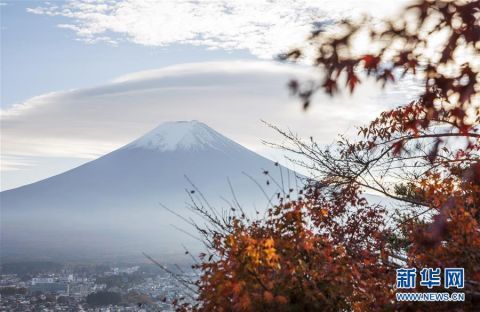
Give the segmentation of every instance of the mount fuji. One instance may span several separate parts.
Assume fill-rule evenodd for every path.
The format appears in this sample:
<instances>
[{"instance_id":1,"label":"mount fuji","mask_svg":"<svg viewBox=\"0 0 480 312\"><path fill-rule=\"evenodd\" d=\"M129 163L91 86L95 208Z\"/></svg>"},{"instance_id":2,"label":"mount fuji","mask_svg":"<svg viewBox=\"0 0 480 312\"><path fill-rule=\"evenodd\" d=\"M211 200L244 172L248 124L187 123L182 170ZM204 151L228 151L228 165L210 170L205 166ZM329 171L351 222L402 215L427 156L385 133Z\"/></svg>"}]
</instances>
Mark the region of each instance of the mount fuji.
<instances>
[{"instance_id":1,"label":"mount fuji","mask_svg":"<svg viewBox=\"0 0 480 312\"><path fill-rule=\"evenodd\" d=\"M138 139L117 150L71 170L38 182L0 193L1 213L1 244L2 256L14 259L28 257L47 259L55 258L80 259L131 257L140 256L142 251L154 254L176 255L183 252L182 244L191 249L201 249L201 244L187 233L195 235L195 231L180 217L195 218L192 212L185 207L190 203L189 195L199 197L199 191L193 192L194 185L209 202L219 209L230 210L231 202L237 200L248 210L247 214L254 216L256 210L261 211L267 206L268 200L258 185L263 186L268 195L275 194L284 182L286 188L295 185L297 177L295 173L245 148L198 121L181 121L164 123ZM266 180L279 182L267 185Z\"/></svg>"}]
</instances>

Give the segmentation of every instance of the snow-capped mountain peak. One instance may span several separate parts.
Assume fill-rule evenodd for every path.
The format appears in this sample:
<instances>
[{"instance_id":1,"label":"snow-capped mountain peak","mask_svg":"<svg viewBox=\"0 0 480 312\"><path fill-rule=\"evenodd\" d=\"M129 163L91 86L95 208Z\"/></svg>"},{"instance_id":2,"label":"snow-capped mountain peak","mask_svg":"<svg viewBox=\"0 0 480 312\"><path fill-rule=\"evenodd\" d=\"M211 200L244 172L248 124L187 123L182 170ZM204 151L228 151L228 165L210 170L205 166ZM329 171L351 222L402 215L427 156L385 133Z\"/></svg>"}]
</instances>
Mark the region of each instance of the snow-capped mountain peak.
<instances>
[{"instance_id":1,"label":"snow-capped mountain peak","mask_svg":"<svg viewBox=\"0 0 480 312\"><path fill-rule=\"evenodd\" d=\"M255 207L266 207L268 200L254 181L265 182L264 170L270 171L269 181L294 181L290 171L240 145L198 121L164 123L126 146L68 171L35 183L1 193L0 243L2 247L2 261L8 255L16 259L33 255L41 259L58 259L59 253L72 260L78 257L90 257L100 259L122 255L138 257L145 251L160 251L166 254L179 253L183 255L183 242L191 251L199 250L199 242L184 233L197 233L194 228L184 222L183 218L199 221L198 216L187 208L191 202L192 182L201 192L201 197L223 214L224 210L230 212L230 198L243 204L248 215L256 215ZM274 182L264 186L266 192L279 193ZM186 231L178 233L171 224ZM161 207L171 208L175 215Z\"/></svg>"},{"instance_id":2,"label":"snow-capped mountain peak","mask_svg":"<svg viewBox=\"0 0 480 312\"><path fill-rule=\"evenodd\" d=\"M233 143L227 138L220 134L203 123L195 120L189 121L179 121L163 123L141 137L126 146L127 149L136 148L163 151L190 150L219 149Z\"/></svg>"}]
</instances>

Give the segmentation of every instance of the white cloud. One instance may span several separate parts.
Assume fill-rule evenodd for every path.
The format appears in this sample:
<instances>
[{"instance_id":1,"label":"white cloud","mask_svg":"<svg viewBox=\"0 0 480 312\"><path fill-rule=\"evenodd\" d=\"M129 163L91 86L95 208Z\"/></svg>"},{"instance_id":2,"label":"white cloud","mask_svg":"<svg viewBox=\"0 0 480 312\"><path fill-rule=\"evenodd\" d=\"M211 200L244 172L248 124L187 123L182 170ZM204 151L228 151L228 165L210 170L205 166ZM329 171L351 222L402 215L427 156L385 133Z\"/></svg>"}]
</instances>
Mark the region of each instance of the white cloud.
<instances>
[{"instance_id":1,"label":"white cloud","mask_svg":"<svg viewBox=\"0 0 480 312\"><path fill-rule=\"evenodd\" d=\"M269 58L283 51L303 44L305 39L313 29L312 23L330 21L352 15L366 13L376 16L394 13L408 1L358 0L335 1L331 0L303 1L286 0L276 1L261 0L251 1L240 0L228 1L224 0L210 1L156 1L138 0L104 1L72 0L65 3L54 3L28 9L30 13L68 18L67 22L57 25L75 32L78 38L89 43L104 41L115 43L124 40L147 46L166 46L176 43L200 45L215 49L238 50L244 49L261 58Z\"/></svg>"},{"instance_id":2,"label":"white cloud","mask_svg":"<svg viewBox=\"0 0 480 312\"><path fill-rule=\"evenodd\" d=\"M17 156L5 155L7 156L2 156L2 160L0 164L0 171L12 171L20 169L22 169L25 167L29 167L35 165L24 158L26 157Z\"/></svg>"},{"instance_id":3,"label":"white cloud","mask_svg":"<svg viewBox=\"0 0 480 312\"><path fill-rule=\"evenodd\" d=\"M2 112L0 118L2 130L2 158L9 157L9 171L25 157L70 157L91 159L126 144L164 121L197 119L202 121L235 140L255 150L265 152L260 139L274 140L279 137L260 123L262 119L284 127L289 127L302 135L315 137L321 143L331 143L337 134L353 129L354 125L365 123L381 110L392 105L400 105L412 94L413 86L402 85L396 89L385 92L373 87L374 82L368 82L359 88L354 97L346 94L333 98L319 94L309 113L304 113L297 101L289 96L286 86L289 79L297 77L304 79L310 77L309 69L263 62L236 61L187 64L125 75L107 84L91 88L49 93L35 97Z\"/></svg>"}]
</instances>

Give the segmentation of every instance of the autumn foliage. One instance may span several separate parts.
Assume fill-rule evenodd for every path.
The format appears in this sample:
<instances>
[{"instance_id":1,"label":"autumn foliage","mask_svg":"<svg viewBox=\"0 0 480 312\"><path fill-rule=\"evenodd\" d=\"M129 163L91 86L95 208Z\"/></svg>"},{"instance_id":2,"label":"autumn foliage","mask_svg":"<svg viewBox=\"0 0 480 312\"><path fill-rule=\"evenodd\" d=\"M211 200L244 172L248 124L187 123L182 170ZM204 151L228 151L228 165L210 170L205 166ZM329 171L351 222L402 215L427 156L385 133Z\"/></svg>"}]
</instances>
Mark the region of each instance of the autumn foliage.
<instances>
[{"instance_id":1,"label":"autumn foliage","mask_svg":"<svg viewBox=\"0 0 480 312\"><path fill-rule=\"evenodd\" d=\"M200 230L209 248L196 266L201 272L196 305L178 304L178 310L213 311L344 311L445 310L472 310L480 305L480 92L479 74L480 30L480 1L424 1L407 8L403 18L378 23L343 21L336 25L333 32L327 29L315 32L309 40L309 47L316 47L313 56L298 48L283 57L287 60L309 60L325 74L314 82L291 81L290 87L308 109L316 92L324 91L333 96L342 90L342 80L350 92L355 92L357 85L368 79L377 79L383 86L414 76L421 80L422 89L415 101L386 111L368 125L360 128L356 137L342 138L334 146L323 147L310 140L303 140L292 133L276 128L288 141L280 147L300 156L294 161L310 170L314 177L298 194L290 190L278 194L278 202L269 209L265 217L251 221L242 212L223 219L212 218L200 207L212 226ZM403 303L395 301L395 269L400 267L431 268L465 267L465 287L466 301L461 303ZM395 208L369 203L362 194L365 190L383 194ZM367 34L368 50L359 55L365 48L356 46L355 37L362 33ZM430 39L435 37L436 45L432 50Z\"/></svg>"},{"instance_id":2,"label":"autumn foliage","mask_svg":"<svg viewBox=\"0 0 480 312\"><path fill-rule=\"evenodd\" d=\"M199 265L203 273L198 285L200 290L198 310L226 311L230 310L243 311L304 311L349 309L354 301L357 308L376 309L384 305L390 296L391 289L381 287L389 279L391 267L387 265L378 265L381 257L386 256L378 251L383 249L385 244L384 235L380 230L383 222L381 208L369 206L365 200L358 197L356 190L341 194L333 201L321 197L314 188L309 188L302 199L289 201L270 209L266 218L258 221L248 222L240 218L235 218L227 227L225 232L214 232L212 244L215 248L214 258L207 261L206 255L202 255L203 263ZM354 211L351 206L358 207Z\"/></svg>"}]
</instances>

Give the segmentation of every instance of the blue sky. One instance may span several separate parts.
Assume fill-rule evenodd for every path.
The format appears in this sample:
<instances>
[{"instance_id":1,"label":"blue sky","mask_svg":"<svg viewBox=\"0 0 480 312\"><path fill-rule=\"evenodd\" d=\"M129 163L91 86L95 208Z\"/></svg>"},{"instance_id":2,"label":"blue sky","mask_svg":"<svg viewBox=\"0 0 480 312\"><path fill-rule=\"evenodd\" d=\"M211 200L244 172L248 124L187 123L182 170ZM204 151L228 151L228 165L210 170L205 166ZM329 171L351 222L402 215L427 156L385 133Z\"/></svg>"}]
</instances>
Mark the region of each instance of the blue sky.
<instances>
[{"instance_id":1,"label":"blue sky","mask_svg":"<svg viewBox=\"0 0 480 312\"><path fill-rule=\"evenodd\" d=\"M1 191L37 181L72 168L116 149L165 121L196 119L204 122L243 145L265 156L282 161L283 154L268 149L260 142L279 139L261 123L262 119L283 127L289 127L305 137L313 136L322 144L333 142L337 134L352 131L354 127L368 121L386 107L402 104L415 93L416 85L412 80L387 90L381 90L372 82L365 83L353 98L345 94L334 99L319 94L311 111L305 115L297 101L289 96L286 84L292 78L309 79L313 77L307 66L278 64L274 59L277 54L305 44L305 39L318 23L331 23L339 19L368 13L377 18L398 12L406 1L356 0L337 1L333 0L304 1L285 0L274 2L263 0L175 1L101 0L93 2L86 0L62 1L3 1L1 7L1 158Z\"/></svg>"},{"instance_id":2,"label":"blue sky","mask_svg":"<svg viewBox=\"0 0 480 312\"><path fill-rule=\"evenodd\" d=\"M36 7L40 1L2 1L7 4L1 6L1 45L2 65L1 74L2 81L1 104L2 110L12 105L26 100L31 97L52 91L93 86L110 80L123 74L187 62L196 62L213 60L246 59L255 59L247 50L228 51L222 50L209 50L205 47L180 44L173 44L166 47L151 47L140 45L125 41L118 45L102 42L91 44L76 40L75 34L56 25L67 22L65 17L58 16L54 18L48 16L29 13L26 9Z\"/></svg>"}]
</instances>

